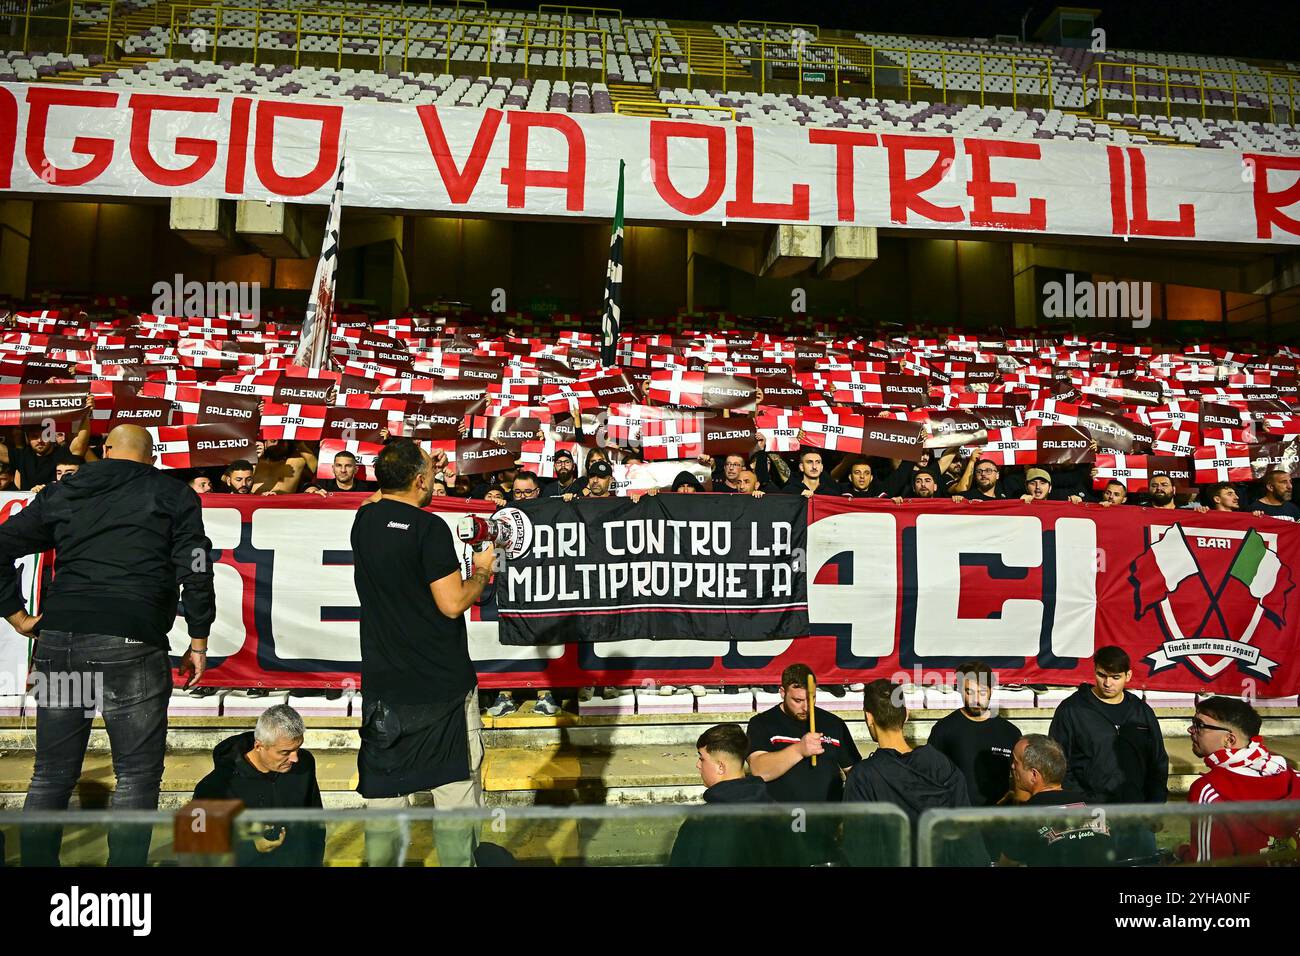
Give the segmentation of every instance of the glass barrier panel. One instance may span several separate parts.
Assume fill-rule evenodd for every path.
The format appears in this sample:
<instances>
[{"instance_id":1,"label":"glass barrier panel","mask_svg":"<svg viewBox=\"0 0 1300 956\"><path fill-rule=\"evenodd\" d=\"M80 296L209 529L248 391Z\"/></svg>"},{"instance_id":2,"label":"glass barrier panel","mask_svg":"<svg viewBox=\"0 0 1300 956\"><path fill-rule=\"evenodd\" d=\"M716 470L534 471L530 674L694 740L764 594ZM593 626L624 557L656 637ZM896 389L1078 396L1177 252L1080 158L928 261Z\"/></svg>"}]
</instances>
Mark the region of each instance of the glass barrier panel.
<instances>
[{"instance_id":1,"label":"glass barrier panel","mask_svg":"<svg viewBox=\"0 0 1300 956\"><path fill-rule=\"evenodd\" d=\"M918 866L982 865L1067 867L1080 866L1127 867L1296 865L1297 835L1300 831L1300 801L1266 802L1218 802L1211 804L1117 805L1043 804L1008 807L928 811L921 817L918 834Z\"/></svg>"}]
</instances>

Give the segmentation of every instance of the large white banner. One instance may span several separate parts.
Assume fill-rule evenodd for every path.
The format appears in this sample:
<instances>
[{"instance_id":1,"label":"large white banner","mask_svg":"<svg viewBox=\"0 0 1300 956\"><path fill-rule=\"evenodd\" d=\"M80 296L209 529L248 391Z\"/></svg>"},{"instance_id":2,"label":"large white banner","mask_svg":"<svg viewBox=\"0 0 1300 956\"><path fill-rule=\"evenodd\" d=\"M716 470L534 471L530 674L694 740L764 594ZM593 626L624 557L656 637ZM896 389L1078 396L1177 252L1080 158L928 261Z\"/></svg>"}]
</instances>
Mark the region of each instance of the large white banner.
<instances>
[{"instance_id":1,"label":"large white banner","mask_svg":"<svg viewBox=\"0 0 1300 956\"><path fill-rule=\"evenodd\" d=\"M619 160L627 161L626 217L630 221L777 222L1245 242L1300 243L1300 157L1237 151L890 133L820 127L779 127L544 112L329 102L220 94L158 93L38 84L0 84L0 189L23 193L122 197L175 195L328 203L344 132L349 147L347 205L403 210L612 218Z\"/></svg>"}]
</instances>

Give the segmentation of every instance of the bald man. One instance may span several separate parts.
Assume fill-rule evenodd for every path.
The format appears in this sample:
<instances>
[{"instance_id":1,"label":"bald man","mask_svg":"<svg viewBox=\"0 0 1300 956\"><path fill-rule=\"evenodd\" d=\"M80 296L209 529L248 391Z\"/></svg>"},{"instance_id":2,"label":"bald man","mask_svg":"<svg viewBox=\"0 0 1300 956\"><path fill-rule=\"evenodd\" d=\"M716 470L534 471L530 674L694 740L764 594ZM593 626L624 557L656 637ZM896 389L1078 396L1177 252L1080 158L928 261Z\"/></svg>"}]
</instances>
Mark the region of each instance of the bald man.
<instances>
[{"instance_id":1,"label":"bald man","mask_svg":"<svg viewBox=\"0 0 1300 956\"><path fill-rule=\"evenodd\" d=\"M101 710L109 737L116 780L112 808L156 810L162 774L172 676L167 652L179 599L191 641L178 669L192 687L205 670L208 634L215 615L210 541L205 535L199 498L185 483L154 469L151 434L139 426L121 425L107 435L104 460L87 463L77 473L48 486L0 526L0 612L21 635L36 638L31 680L37 703L35 767L25 803L26 810L65 809L80 774L95 710ZM14 563L23 556L54 549L57 569L37 617L28 615ZM145 865L151 828L132 827L130 832L109 831L109 865ZM60 828L23 828L22 857L25 865L58 865Z\"/></svg>"}]
</instances>

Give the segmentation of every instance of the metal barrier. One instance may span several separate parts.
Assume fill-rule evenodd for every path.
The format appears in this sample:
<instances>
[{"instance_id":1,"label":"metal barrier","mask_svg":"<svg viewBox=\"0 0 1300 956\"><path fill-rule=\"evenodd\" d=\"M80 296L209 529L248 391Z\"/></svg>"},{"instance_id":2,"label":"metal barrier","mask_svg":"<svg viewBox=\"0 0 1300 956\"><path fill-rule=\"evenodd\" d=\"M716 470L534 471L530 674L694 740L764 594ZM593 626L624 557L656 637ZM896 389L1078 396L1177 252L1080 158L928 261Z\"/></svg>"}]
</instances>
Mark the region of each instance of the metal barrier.
<instances>
[{"instance_id":1,"label":"metal barrier","mask_svg":"<svg viewBox=\"0 0 1300 956\"><path fill-rule=\"evenodd\" d=\"M533 53L558 52L560 76L567 81L569 69L585 69L567 66L568 54L584 48L594 54L595 47L570 42L575 35L599 38L599 64L585 68L605 79L609 32L595 28L574 28L549 25L526 25L489 21L468 24L463 21L415 17L297 11L269 8L216 6L198 3L173 5L168 40L168 58L197 31L203 31L205 54L210 43L210 60L218 62L222 34L238 30L253 32L253 47L226 47L251 53L251 63L257 64L261 55L271 49L262 44L262 35L294 33L293 50L274 48L276 53L292 53L295 67L302 65L302 54L334 53L336 68L342 69L347 40L378 40L375 53L348 53L352 56L375 56L383 69L392 43L401 41L401 70L410 70L412 42L441 43L444 72L453 73L454 52L461 47L484 50L484 59L463 61L483 64L486 76L492 76L494 67L515 65L512 51L523 51L523 77L528 78ZM303 38L328 37L336 44L332 51L303 49ZM254 14L253 25L226 22L234 14ZM290 16L294 19L293 29L287 29L271 20ZM327 20L328 28L317 27L305 20ZM416 62L435 58L417 55ZM470 29L478 30L478 36L468 36Z\"/></svg>"},{"instance_id":2,"label":"metal barrier","mask_svg":"<svg viewBox=\"0 0 1300 956\"><path fill-rule=\"evenodd\" d=\"M659 108L663 109L663 115L667 116L672 109L680 109L724 113L728 115L731 122L735 122L737 110L733 107L721 106L711 106L703 104L691 104L662 101L651 102L649 101L635 102L622 101L614 105L614 113L622 115L630 115L625 112L625 106L629 110L645 110Z\"/></svg>"},{"instance_id":3,"label":"metal barrier","mask_svg":"<svg viewBox=\"0 0 1300 956\"><path fill-rule=\"evenodd\" d=\"M37 37L59 37L65 55L73 50L74 31L105 27L104 53L107 57L111 48L114 11L118 0L82 0L76 3L69 1L65 6L53 4L40 5L33 0L9 5L0 14L0 19L9 19L10 35L17 37L19 21L21 23L22 39L21 50L26 51L32 50L32 40ZM54 52L58 48L52 42L38 48L43 52ZM77 16L78 7L84 12Z\"/></svg>"},{"instance_id":4,"label":"metal barrier","mask_svg":"<svg viewBox=\"0 0 1300 956\"><path fill-rule=\"evenodd\" d=\"M1193 106L1199 103L1202 120L1207 117L1207 106L1226 106L1226 103L1207 103L1207 93L1222 93L1230 97L1233 120L1239 120L1241 108L1269 110L1270 122L1276 122L1274 82L1279 80L1285 83L1288 122L1295 122L1297 77L1289 74L1186 67L1169 67L1157 64L1133 63L1106 60L1095 62L1097 99L1099 115L1106 115L1106 88L1128 88L1134 115L1142 112L1139 106L1139 86L1163 88L1163 97L1152 98L1148 93L1141 98L1148 103L1163 101L1167 118L1173 117L1174 94L1183 91L1195 91L1195 101L1183 105ZM1105 76L1105 70L1127 71L1126 77ZM1256 106L1243 102L1251 98L1263 100L1265 104ZM1264 90L1256 88L1262 82Z\"/></svg>"},{"instance_id":5,"label":"metal barrier","mask_svg":"<svg viewBox=\"0 0 1300 956\"><path fill-rule=\"evenodd\" d=\"M552 4L541 4L538 8L539 15L549 12L559 12L564 23L564 18L571 17L575 12L587 15L590 22L601 16L608 16L612 13L617 19L617 29L622 31L624 16L622 9L614 8Z\"/></svg>"},{"instance_id":6,"label":"metal barrier","mask_svg":"<svg viewBox=\"0 0 1300 956\"><path fill-rule=\"evenodd\" d=\"M804 39L814 43L820 34L820 28L817 24L760 20L739 20L736 25L738 30L753 29L759 29L761 39L768 39L769 31L774 28L779 30L784 28L793 38L795 30L804 30Z\"/></svg>"},{"instance_id":7,"label":"metal barrier","mask_svg":"<svg viewBox=\"0 0 1300 956\"><path fill-rule=\"evenodd\" d=\"M721 77L724 88L730 78L753 79L752 69L743 66L747 59L758 66L759 93L766 93L769 78L774 70L792 70L797 94L803 95L805 83L831 88L837 97L848 82L868 86L871 98L877 98L877 86L902 87L908 100L923 89L926 97L948 102L954 79L964 76L978 77L976 88L981 106L985 105L988 79L1010 78L1012 106L1023 96L1042 96L1050 103L1054 92L1050 59L1046 57L940 51L925 51L847 43L806 43L786 41L724 39L687 35L679 39L683 57L692 71L682 79L699 74ZM664 58L677 55L667 50L666 34L656 33L653 55L655 85L662 83ZM923 56L939 58L939 66L918 66L916 60ZM951 61L963 58L976 60L975 68L963 67ZM1023 93L1019 88L1024 80L1033 82L1038 90ZM738 72L728 64L734 57L743 68ZM939 76L938 88L925 74Z\"/></svg>"}]
</instances>

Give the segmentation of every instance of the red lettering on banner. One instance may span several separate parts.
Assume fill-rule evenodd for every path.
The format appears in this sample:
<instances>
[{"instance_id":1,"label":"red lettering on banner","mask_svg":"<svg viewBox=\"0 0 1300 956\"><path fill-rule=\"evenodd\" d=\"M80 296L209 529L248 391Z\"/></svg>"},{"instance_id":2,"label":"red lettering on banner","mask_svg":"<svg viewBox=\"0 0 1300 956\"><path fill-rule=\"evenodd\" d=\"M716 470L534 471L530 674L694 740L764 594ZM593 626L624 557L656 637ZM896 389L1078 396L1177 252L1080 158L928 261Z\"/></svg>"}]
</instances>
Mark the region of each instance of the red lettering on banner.
<instances>
[{"instance_id":1,"label":"red lettering on banner","mask_svg":"<svg viewBox=\"0 0 1300 956\"><path fill-rule=\"evenodd\" d=\"M877 134L837 129L815 129L809 129L809 142L815 144L833 145L836 149L837 218L843 222L853 222L855 215L853 152L854 147L878 146Z\"/></svg>"},{"instance_id":2,"label":"red lettering on banner","mask_svg":"<svg viewBox=\"0 0 1300 956\"><path fill-rule=\"evenodd\" d=\"M112 109L118 104L117 93L33 85L27 92L28 112L25 151L29 166L36 175L55 185L64 186L81 186L97 178L111 164L115 144L111 139L77 136L73 139L71 152L92 157L89 162L73 170L54 166L46 154L45 144L50 108L56 106L81 107L91 109ZM93 121L83 117L77 125L93 128ZM53 177L42 177L45 168L53 171Z\"/></svg>"},{"instance_id":3,"label":"red lettering on banner","mask_svg":"<svg viewBox=\"0 0 1300 956\"><path fill-rule=\"evenodd\" d=\"M0 88L0 188L12 188L12 169L17 137L17 100L8 89Z\"/></svg>"},{"instance_id":4,"label":"red lettering on banner","mask_svg":"<svg viewBox=\"0 0 1300 956\"><path fill-rule=\"evenodd\" d=\"M1151 219L1148 210L1148 192L1145 156L1139 147L1124 147L1107 146L1108 157L1111 179L1112 218L1117 214L1116 203L1120 202L1119 213L1123 212L1124 196L1116 197L1116 176L1117 164L1121 175L1117 187L1123 189L1122 169L1123 165L1122 154L1126 152L1131 173L1131 186L1128 191L1132 212L1125 229L1118 234L1141 236L1195 238L1195 208L1193 203L1180 203L1177 208L1178 214L1177 219L1165 220Z\"/></svg>"},{"instance_id":5,"label":"red lettering on banner","mask_svg":"<svg viewBox=\"0 0 1300 956\"><path fill-rule=\"evenodd\" d=\"M907 224L909 210L914 211L926 219L935 222L961 222L964 218L963 210L958 206L941 207L922 198L921 194L932 188L939 182L955 160L955 142L951 139L926 136L896 135L882 135L881 144L888 150L888 170L891 222ZM937 155L929 169L914 178L907 178L906 159L910 150L932 151Z\"/></svg>"},{"instance_id":6,"label":"red lettering on banner","mask_svg":"<svg viewBox=\"0 0 1300 956\"><path fill-rule=\"evenodd\" d=\"M232 104L230 134L227 152L225 190L229 194L240 194L244 192L247 157L249 118L252 100L245 97L236 97Z\"/></svg>"},{"instance_id":7,"label":"red lettering on banner","mask_svg":"<svg viewBox=\"0 0 1300 956\"><path fill-rule=\"evenodd\" d=\"M996 157L1031 160L1041 160L1041 149L1038 143L966 139L965 147L971 161L971 174L966 191L974 200L969 222L972 226L1037 231L1046 231L1046 200L1039 197L1029 198L1029 211L1025 213L998 211L993 208L992 200L996 198L1016 198L1018 188L1013 181L992 181L990 159Z\"/></svg>"},{"instance_id":8,"label":"red lettering on banner","mask_svg":"<svg viewBox=\"0 0 1300 956\"><path fill-rule=\"evenodd\" d=\"M566 209L570 211L583 211L586 169L586 141L581 125L568 116L556 113L535 113L523 111L511 111L506 119L510 129L508 165L501 171L501 182L507 186L507 207L512 208L524 208L526 203L526 190L530 187L562 189L566 191ZM567 148L566 167L561 170L534 170L528 168L529 133L533 127L555 130L565 138Z\"/></svg>"},{"instance_id":9,"label":"red lettering on banner","mask_svg":"<svg viewBox=\"0 0 1300 956\"><path fill-rule=\"evenodd\" d=\"M806 221L809 217L809 188L806 184L798 183L792 185L792 197L789 203L754 201L754 128L749 126L736 126L735 133L737 155L736 162L736 198L726 204L727 217L757 219L777 219Z\"/></svg>"},{"instance_id":10,"label":"red lettering on banner","mask_svg":"<svg viewBox=\"0 0 1300 956\"><path fill-rule=\"evenodd\" d=\"M436 107L430 104L418 106L416 111L421 122L434 159L450 200L454 204L463 204L469 201L479 180L502 117L502 110L486 109L463 170L458 169L449 147Z\"/></svg>"},{"instance_id":11,"label":"red lettering on banner","mask_svg":"<svg viewBox=\"0 0 1300 956\"><path fill-rule=\"evenodd\" d=\"M254 167L261 184L279 196L302 196L314 193L328 182L338 167L340 130L343 114L343 107L297 102L262 100L257 105L254 157ZM293 177L282 176L275 171L273 159L276 119L288 118L318 122L320 126L316 165L304 175Z\"/></svg>"},{"instance_id":12,"label":"red lettering on banner","mask_svg":"<svg viewBox=\"0 0 1300 956\"><path fill-rule=\"evenodd\" d=\"M171 187L189 185L203 178L215 164L218 146L216 141L179 136L174 143L176 156L192 157L193 162L179 170L162 167L153 157L150 147L151 122L155 110L201 113L217 113L220 101L214 97L200 97L145 94L132 94L127 103L132 111L130 150L133 162L142 174L153 183Z\"/></svg>"},{"instance_id":13,"label":"red lettering on banner","mask_svg":"<svg viewBox=\"0 0 1300 956\"><path fill-rule=\"evenodd\" d=\"M726 182L726 136L724 127L712 124L689 122L651 120L650 125L650 145L651 177L657 193L672 208L686 215L702 215L712 208L722 195ZM700 193L692 197L685 196L672 184L668 161L668 141L674 138L707 140L708 180Z\"/></svg>"},{"instance_id":14,"label":"red lettering on banner","mask_svg":"<svg viewBox=\"0 0 1300 956\"><path fill-rule=\"evenodd\" d=\"M1254 173L1253 192L1253 202L1256 219L1257 237L1261 239L1273 239L1273 225L1292 235L1300 235L1300 220L1282 213L1281 209L1300 203L1300 176L1292 185L1275 192L1269 190L1268 173L1273 170L1287 170L1300 172L1300 157L1256 154L1244 154L1242 162L1252 164Z\"/></svg>"},{"instance_id":15,"label":"red lettering on banner","mask_svg":"<svg viewBox=\"0 0 1300 956\"><path fill-rule=\"evenodd\" d=\"M1112 235L1127 235L1129 229L1126 198L1127 180L1123 154L1119 147L1106 146L1108 164L1110 197L1112 221Z\"/></svg>"}]
</instances>

